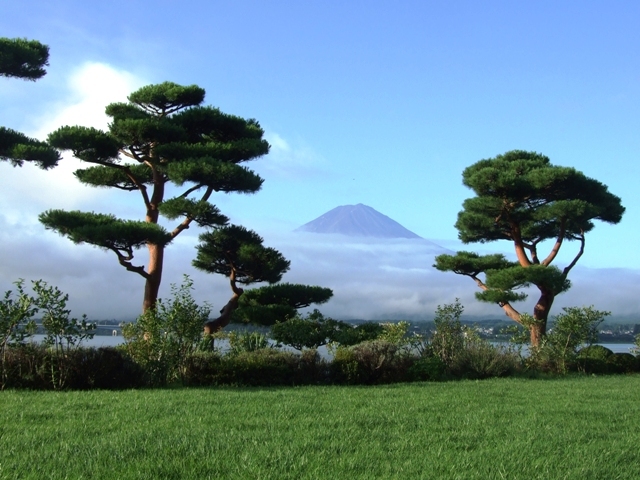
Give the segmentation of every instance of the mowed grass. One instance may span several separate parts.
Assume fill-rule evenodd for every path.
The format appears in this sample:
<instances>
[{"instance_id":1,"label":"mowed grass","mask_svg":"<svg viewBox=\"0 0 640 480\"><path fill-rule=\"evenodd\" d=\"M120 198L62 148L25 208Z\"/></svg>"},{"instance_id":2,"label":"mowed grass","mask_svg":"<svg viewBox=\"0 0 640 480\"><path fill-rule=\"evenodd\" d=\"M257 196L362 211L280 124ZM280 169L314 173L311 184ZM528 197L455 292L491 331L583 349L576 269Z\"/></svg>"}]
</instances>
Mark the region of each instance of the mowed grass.
<instances>
[{"instance_id":1,"label":"mowed grass","mask_svg":"<svg viewBox=\"0 0 640 480\"><path fill-rule=\"evenodd\" d=\"M402 384L370 387L317 387L238 389L231 388L72 392L0 391L0 478L7 479L191 479L418 478L471 479L629 479L640 478L640 375L607 377L578 377L547 380L503 379L441 383Z\"/></svg>"}]
</instances>

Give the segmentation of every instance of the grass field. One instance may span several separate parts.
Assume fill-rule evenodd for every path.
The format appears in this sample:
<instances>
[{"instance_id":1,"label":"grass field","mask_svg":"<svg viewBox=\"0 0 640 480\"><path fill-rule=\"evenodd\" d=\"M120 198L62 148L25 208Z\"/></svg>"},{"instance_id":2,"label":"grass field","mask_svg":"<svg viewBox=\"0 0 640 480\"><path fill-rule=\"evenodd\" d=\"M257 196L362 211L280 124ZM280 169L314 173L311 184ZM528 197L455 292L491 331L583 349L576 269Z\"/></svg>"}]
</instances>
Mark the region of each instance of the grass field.
<instances>
[{"instance_id":1,"label":"grass field","mask_svg":"<svg viewBox=\"0 0 640 480\"><path fill-rule=\"evenodd\" d=\"M537 479L640 479L640 375L607 377L577 377L548 380L505 379L442 383L401 384L370 387L315 387L247 389L180 389L125 391L56 392L0 391L0 479L170 479L245 478L249 479L350 478Z\"/></svg>"}]
</instances>

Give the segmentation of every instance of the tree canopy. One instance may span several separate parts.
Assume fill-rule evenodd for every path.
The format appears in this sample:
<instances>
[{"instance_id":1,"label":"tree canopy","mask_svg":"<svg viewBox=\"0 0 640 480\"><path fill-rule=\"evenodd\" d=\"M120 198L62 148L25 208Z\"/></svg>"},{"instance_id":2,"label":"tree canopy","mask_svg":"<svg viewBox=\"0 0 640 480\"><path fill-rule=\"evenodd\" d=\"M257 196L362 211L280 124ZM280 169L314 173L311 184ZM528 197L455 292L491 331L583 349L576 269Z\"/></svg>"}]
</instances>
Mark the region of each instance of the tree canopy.
<instances>
[{"instance_id":1,"label":"tree canopy","mask_svg":"<svg viewBox=\"0 0 640 480\"><path fill-rule=\"evenodd\" d=\"M195 267L206 272L225 275L229 280L233 296L220 312L220 316L205 325L205 332L212 333L223 328L232 321L265 325L271 325L279 321L285 321L294 316L297 309L316 303L325 303L332 295L332 291L326 288L285 283L277 284L291 264L278 250L263 245L263 239L257 233L240 226L228 225L200 234L200 242L197 246L197 255L193 263ZM247 285L264 282L271 285L246 291L237 284Z\"/></svg>"},{"instance_id":2,"label":"tree canopy","mask_svg":"<svg viewBox=\"0 0 640 480\"><path fill-rule=\"evenodd\" d=\"M208 273L221 274L229 278L232 296L225 306L221 309L219 317L205 324L204 328L205 334L212 334L228 325L244 291L237 283L248 284L260 282L274 283L280 280L282 276L289 268L290 263L277 250L263 246L263 239L257 233L240 226L230 225L200 234L200 242L197 246L197 257L192 263L195 267Z\"/></svg>"},{"instance_id":3,"label":"tree canopy","mask_svg":"<svg viewBox=\"0 0 640 480\"><path fill-rule=\"evenodd\" d=\"M49 144L62 151L71 151L75 157L91 165L75 172L76 179L87 185L137 193L142 207L140 220L121 219L109 214L89 212L67 212L53 209L40 214L40 220L44 225L77 243L87 243L114 252L120 264L128 270L140 274L145 280L143 311L155 305L161 280L165 247L179 234L193 225L210 228L227 225L228 220L209 199L216 192L254 193L260 189L263 181L258 175L240 164L268 153L270 145L262 138L264 133L257 121L223 113L218 108L203 106L205 90L195 85L183 86L169 82L145 86L130 94L126 103L112 103L105 108L112 120L107 131L81 126L64 126L48 135ZM147 267L134 263L134 250L145 245L150 253ZM176 223L168 230L158 224L160 215ZM177 194L168 198L170 184L179 189ZM251 262L251 246L243 254L246 262Z\"/></svg>"},{"instance_id":4,"label":"tree canopy","mask_svg":"<svg viewBox=\"0 0 640 480\"><path fill-rule=\"evenodd\" d=\"M44 67L48 65L49 47L35 40L0 38L0 76L18 78L35 81L46 74ZM6 127L0 126L0 160L10 162L15 166L22 166L25 161L34 163L44 170L56 166L60 158L59 154L46 143L29 137L21 133Z\"/></svg>"},{"instance_id":5,"label":"tree canopy","mask_svg":"<svg viewBox=\"0 0 640 480\"><path fill-rule=\"evenodd\" d=\"M2 37L0 40L0 76L9 77L14 77L34 81L43 77L46 73L45 67L49 65L48 61L49 57L49 47L36 40L29 40L21 38L10 38Z\"/></svg>"},{"instance_id":6,"label":"tree canopy","mask_svg":"<svg viewBox=\"0 0 640 480\"><path fill-rule=\"evenodd\" d=\"M318 305L326 303L333 295L332 289L323 287L288 283L284 282L248 290L244 294L240 299L238 308L234 313L232 321L240 323L250 323L268 326L294 318L298 309L306 308L314 304Z\"/></svg>"},{"instance_id":7,"label":"tree canopy","mask_svg":"<svg viewBox=\"0 0 640 480\"><path fill-rule=\"evenodd\" d=\"M537 345L545 333L548 315L555 296L570 289L568 274L584 253L586 234L594 228L594 219L615 225L620 221L625 210L619 197L610 193L605 185L572 168L552 165L548 157L534 152L515 150L493 158L481 160L463 171L463 184L473 190L476 196L466 199L455 225L463 243L483 243L501 240L510 241L514 247L517 260L513 263L500 254L482 255L463 251L453 255L441 255L437 257L435 267L442 271L449 271L472 278L481 289L476 295L479 300L499 304L508 316L517 322L522 323L520 314L510 303L526 299L527 295L517 290L530 286L538 287L540 296L533 310L533 322L529 324L532 344ZM562 269L552 265L564 242L575 242L579 245L572 261ZM551 242L544 256L538 250L547 241Z\"/></svg>"}]
</instances>

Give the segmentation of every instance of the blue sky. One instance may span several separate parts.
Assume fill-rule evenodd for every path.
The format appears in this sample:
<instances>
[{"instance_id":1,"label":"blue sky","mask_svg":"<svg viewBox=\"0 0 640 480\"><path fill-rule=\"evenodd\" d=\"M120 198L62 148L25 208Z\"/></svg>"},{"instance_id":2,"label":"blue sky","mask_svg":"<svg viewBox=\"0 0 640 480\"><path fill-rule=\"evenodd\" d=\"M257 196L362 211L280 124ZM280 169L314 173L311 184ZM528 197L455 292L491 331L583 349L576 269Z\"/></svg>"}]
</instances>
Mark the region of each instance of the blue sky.
<instances>
[{"instance_id":1,"label":"blue sky","mask_svg":"<svg viewBox=\"0 0 640 480\"><path fill-rule=\"evenodd\" d=\"M258 119L273 147L269 155L249 165L266 179L262 192L251 196L226 195L214 200L234 222L241 223L273 239L339 205L364 203L387 215L418 234L453 249L461 248L453 225L463 200L471 194L461 183L461 170L475 162L513 149L534 150L549 156L554 164L572 166L608 185L628 209L619 226L598 225L588 237L582 267L626 269L637 278L640 260L634 249L640 223L640 198L637 192L640 146L640 28L640 3L632 1L547 1L527 2L493 1L321 1L95 2L22 0L3 4L0 28L3 36L35 38L51 46L49 75L35 83L0 78L0 124L44 138L60 122L101 125L103 104L123 100L130 91L142 85L166 81L200 85L207 90L206 102L230 113ZM69 251L77 247L42 230L33 218L47 206L121 212L124 216L134 208L120 192L88 191L74 184L71 160L54 175L34 177L32 165L17 169L0 164L2 222L8 235L47 242L67 255L89 255L95 260L108 255L82 246L82 253ZM489 244L482 249L510 253L508 244ZM567 244L562 259L565 263L576 252ZM35 266L13 277L38 272Z\"/></svg>"}]
</instances>

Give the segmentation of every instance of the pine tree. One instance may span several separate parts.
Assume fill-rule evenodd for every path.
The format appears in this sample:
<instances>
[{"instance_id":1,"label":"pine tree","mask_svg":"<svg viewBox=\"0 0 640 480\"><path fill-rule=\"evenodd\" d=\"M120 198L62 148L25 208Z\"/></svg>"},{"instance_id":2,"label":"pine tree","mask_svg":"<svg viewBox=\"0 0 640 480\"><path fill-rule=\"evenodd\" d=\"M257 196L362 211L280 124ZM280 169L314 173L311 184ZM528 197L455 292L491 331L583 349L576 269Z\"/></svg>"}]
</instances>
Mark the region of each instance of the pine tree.
<instances>
[{"instance_id":1,"label":"pine tree","mask_svg":"<svg viewBox=\"0 0 640 480\"><path fill-rule=\"evenodd\" d=\"M65 126L48 135L48 143L60 150L70 150L76 158L93 165L75 172L76 179L87 185L112 188L137 195L141 203L141 220L120 219L113 215L90 212L51 210L42 213L39 218L45 227L66 236L76 244L86 243L114 252L119 262L126 270L136 273L145 279L143 312L155 305L161 281L165 248L174 238L194 224L203 227L221 227L229 221L209 200L215 192L255 193L260 189L263 181L258 175L240 164L268 153L269 145L263 138L263 131L258 122L223 113L217 108L202 105L206 91L196 85L186 86L166 82L161 84L145 86L129 95L127 103L112 103L105 108L112 120L107 131L79 126ZM141 247L148 248L149 257L146 268L134 262L134 250ZM167 230L158 224L160 215L176 222L173 229ZM170 184L181 189L177 195L167 198Z\"/></svg>"},{"instance_id":2,"label":"pine tree","mask_svg":"<svg viewBox=\"0 0 640 480\"><path fill-rule=\"evenodd\" d=\"M465 200L455 225L459 232L459 238L465 243L483 243L502 240L512 242L518 261L510 262L501 254L483 255L463 251L453 255L441 255L437 257L435 267L442 271L449 271L472 278L482 291L475 294L480 301L497 303L511 319L525 326L530 332L531 344L536 347L546 332L547 319L555 297L571 288L567 275L582 256L585 248L586 234L594 228L594 219L617 225L625 211L620 198L610 193L605 185L572 168L552 165L548 157L536 153L515 150L490 159L481 160L463 171L463 183L474 191L476 196ZM513 302L524 300L528 295L515 290L530 286L538 287L540 295L533 309L533 317L522 315L512 306ZM574 259L562 269L551 264L565 242L577 242L578 248ZM546 256L539 255L538 247L545 241L552 241ZM484 272L484 281L480 276Z\"/></svg>"},{"instance_id":3,"label":"pine tree","mask_svg":"<svg viewBox=\"0 0 640 480\"><path fill-rule=\"evenodd\" d=\"M200 234L200 242L197 246L197 256L193 263L196 268L210 273L221 274L229 278L232 296L228 302L220 311L220 316L205 325L205 333L213 333L227 326L231 321L264 325L271 325L277 321L285 321L294 316L297 309L316 303L325 303L332 295L332 290L323 287L289 284L276 284L246 291L238 285L246 285L263 282L274 284L280 281L284 273L289 269L290 263L281 253L272 248L263 246L263 239L257 233L239 226L230 225Z\"/></svg>"}]
</instances>

